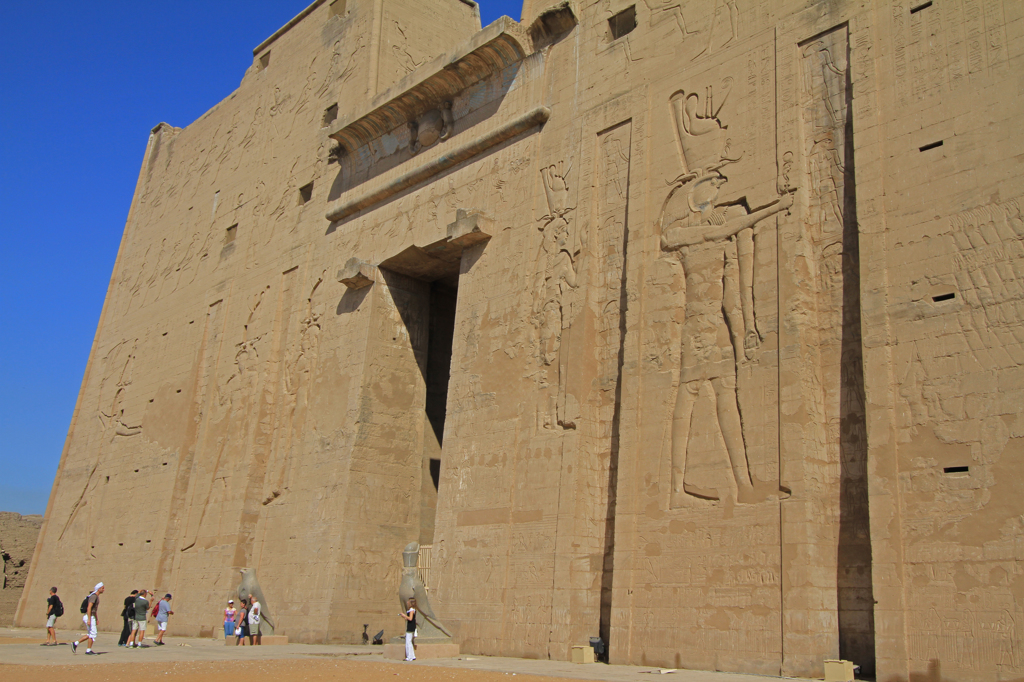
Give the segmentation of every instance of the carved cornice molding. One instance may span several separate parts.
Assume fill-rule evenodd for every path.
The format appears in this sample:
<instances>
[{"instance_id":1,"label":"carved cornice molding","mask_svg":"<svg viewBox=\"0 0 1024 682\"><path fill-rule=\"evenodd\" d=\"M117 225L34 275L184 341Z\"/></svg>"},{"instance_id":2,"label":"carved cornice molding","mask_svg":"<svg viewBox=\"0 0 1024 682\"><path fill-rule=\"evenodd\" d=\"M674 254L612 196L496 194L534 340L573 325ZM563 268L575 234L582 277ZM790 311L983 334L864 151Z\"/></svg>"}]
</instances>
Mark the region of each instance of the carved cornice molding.
<instances>
[{"instance_id":1,"label":"carved cornice molding","mask_svg":"<svg viewBox=\"0 0 1024 682\"><path fill-rule=\"evenodd\" d=\"M432 160L402 174L376 188L362 192L350 191L329 206L326 218L332 222L341 220L361 210L382 202L399 191L415 185L451 167L476 156L497 145L547 121L551 113L549 107L539 106L502 125L459 146Z\"/></svg>"},{"instance_id":2,"label":"carved cornice molding","mask_svg":"<svg viewBox=\"0 0 1024 682\"><path fill-rule=\"evenodd\" d=\"M529 52L530 40L522 26L508 17L501 17L454 50L431 61L412 72L394 86L379 95L363 110L338 122L328 133L329 137L337 141L350 153L368 142L412 121L425 112L436 107L468 87L522 60Z\"/></svg>"}]
</instances>

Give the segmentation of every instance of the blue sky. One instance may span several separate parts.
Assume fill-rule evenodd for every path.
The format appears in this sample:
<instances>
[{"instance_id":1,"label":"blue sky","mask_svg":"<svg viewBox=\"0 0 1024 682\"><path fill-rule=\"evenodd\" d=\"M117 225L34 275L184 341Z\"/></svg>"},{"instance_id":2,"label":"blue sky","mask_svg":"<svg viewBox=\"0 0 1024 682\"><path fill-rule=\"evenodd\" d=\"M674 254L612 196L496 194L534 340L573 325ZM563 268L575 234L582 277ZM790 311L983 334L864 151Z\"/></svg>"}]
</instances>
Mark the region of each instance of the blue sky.
<instances>
[{"instance_id":1,"label":"blue sky","mask_svg":"<svg viewBox=\"0 0 1024 682\"><path fill-rule=\"evenodd\" d=\"M76 400L150 130L161 121L184 128L233 91L252 60L252 49L304 8L308 0L247 0L181 1L173 3L108 2L86 3L58 0L44 3L8 2L0 12L5 34L0 44L0 235L0 489L0 511L44 513ZM480 4L484 26L503 14L519 19L521 0L483 0Z\"/></svg>"}]
</instances>

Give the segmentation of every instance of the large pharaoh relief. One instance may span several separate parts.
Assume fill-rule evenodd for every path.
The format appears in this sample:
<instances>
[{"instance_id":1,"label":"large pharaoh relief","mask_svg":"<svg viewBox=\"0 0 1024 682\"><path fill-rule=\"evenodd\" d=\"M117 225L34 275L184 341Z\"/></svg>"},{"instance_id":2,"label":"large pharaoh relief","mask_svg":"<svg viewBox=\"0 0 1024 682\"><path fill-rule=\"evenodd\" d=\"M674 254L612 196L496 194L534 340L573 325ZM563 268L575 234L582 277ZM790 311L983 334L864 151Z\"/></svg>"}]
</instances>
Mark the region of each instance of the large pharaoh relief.
<instances>
[{"instance_id":1,"label":"large pharaoh relief","mask_svg":"<svg viewBox=\"0 0 1024 682\"><path fill-rule=\"evenodd\" d=\"M777 338L765 349L766 331L777 327L777 309L756 300L755 289L774 286L775 277L764 266L777 269L774 253L776 240L774 216L792 207L795 189L775 180L775 169L746 161L759 136L730 128L734 101L742 96L734 86L734 78L726 76L695 83L672 94L664 106L671 117L683 172L672 180L657 223L663 257L676 259L681 269L678 305L682 308L678 387L672 412L670 435L671 478L670 507L683 507L697 500L720 500L728 496L741 504L752 504L779 496L777 435L764 425L776 418L763 413L777 410ZM752 207L743 190L766 183L757 177L761 173L774 188L774 197L758 197L762 205ZM729 186L732 169L745 178L737 191Z\"/></svg>"}]
</instances>

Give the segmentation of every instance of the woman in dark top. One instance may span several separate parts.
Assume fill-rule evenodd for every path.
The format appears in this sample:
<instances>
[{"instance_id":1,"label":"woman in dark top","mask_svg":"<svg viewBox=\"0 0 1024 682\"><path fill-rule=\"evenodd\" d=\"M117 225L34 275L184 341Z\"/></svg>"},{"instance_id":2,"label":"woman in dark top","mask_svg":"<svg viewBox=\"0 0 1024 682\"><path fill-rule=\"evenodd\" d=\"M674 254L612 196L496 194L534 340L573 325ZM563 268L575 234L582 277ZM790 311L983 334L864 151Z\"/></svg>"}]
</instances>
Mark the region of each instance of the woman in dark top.
<instances>
[{"instance_id":1,"label":"woman in dark top","mask_svg":"<svg viewBox=\"0 0 1024 682\"><path fill-rule=\"evenodd\" d=\"M247 599L241 599L237 617L238 627L236 627L236 646L240 645L244 645L245 639L249 636L248 619L248 611L249 607Z\"/></svg>"},{"instance_id":2,"label":"woman in dark top","mask_svg":"<svg viewBox=\"0 0 1024 682\"><path fill-rule=\"evenodd\" d=\"M399 614L407 621L405 638L406 640L406 661L412 661L416 659L413 645L413 641L416 631L416 598L409 598L407 602L408 610L403 614Z\"/></svg>"},{"instance_id":3,"label":"woman in dark top","mask_svg":"<svg viewBox=\"0 0 1024 682\"><path fill-rule=\"evenodd\" d=\"M138 590L133 590L130 595L124 599L124 608L121 615L124 623L122 631L118 642L118 646L125 646L132 632L131 621L135 619L135 601L138 594Z\"/></svg>"}]
</instances>

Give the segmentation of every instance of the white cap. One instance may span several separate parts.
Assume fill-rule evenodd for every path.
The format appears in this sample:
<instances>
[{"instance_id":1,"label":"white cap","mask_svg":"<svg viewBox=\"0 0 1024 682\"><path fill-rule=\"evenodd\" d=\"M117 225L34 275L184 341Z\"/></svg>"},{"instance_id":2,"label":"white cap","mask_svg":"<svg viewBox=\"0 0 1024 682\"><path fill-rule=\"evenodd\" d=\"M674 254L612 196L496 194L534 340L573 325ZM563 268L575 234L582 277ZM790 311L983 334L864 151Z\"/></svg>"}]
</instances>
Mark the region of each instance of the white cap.
<instances>
[{"instance_id":1,"label":"white cap","mask_svg":"<svg viewBox=\"0 0 1024 682\"><path fill-rule=\"evenodd\" d=\"M234 603L234 600L228 600L229 605Z\"/></svg>"},{"instance_id":2,"label":"white cap","mask_svg":"<svg viewBox=\"0 0 1024 682\"><path fill-rule=\"evenodd\" d=\"M98 582L94 588L93 592L98 592L98 590L104 586L103 582Z\"/></svg>"}]
</instances>

